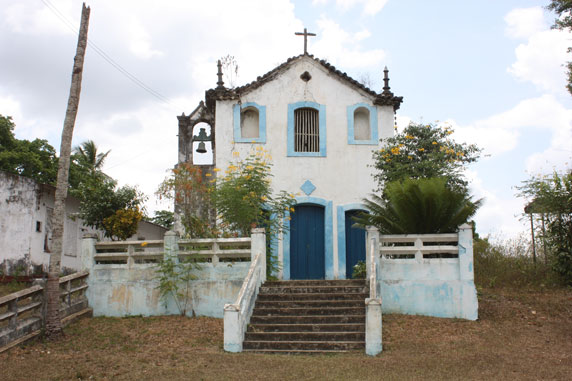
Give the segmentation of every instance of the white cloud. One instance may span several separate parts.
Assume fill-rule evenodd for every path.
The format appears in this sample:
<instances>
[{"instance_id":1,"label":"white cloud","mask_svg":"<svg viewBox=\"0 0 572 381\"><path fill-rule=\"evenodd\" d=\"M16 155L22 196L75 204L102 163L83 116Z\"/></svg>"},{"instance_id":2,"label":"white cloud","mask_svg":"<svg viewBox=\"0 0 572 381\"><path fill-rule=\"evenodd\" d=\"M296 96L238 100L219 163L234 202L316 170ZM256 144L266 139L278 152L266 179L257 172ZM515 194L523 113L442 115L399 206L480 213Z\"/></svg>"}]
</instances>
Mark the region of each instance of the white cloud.
<instances>
[{"instance_id":1,"label":"white cloud","mask_svg":"<svg viewBox=\"0 0 572 381\"><path fill-rule=\"evenodd\" d=\"M520 44L515 51L516 61L506 70L519 80L532 83L540 90L562 95L565 94L566 70L564 65L570 58L567 52L572 36L569 32L549 28L545 20L544 10L540 7L514 9L505 16L506 28L505 32L508 37L526 39L525 43Z\"/></svg>"},{"instance_id":2,"label":"white cloud","mask_svg":"<svg viewBox=\"0 0 572 381\"><path fill-rule=\"evenodd\" d=\"M134 17L132 17L129 23L128 34L131 40L130 46L130 50L138 57L144 59L149 59L154 57L163 55L163 52L152 48L149 36L149 34L138 19Z\"/></svg>"},{"instance_id":3,"label":"white cloud","mask_svg":"<svg viewBox=\"0 0 572 381\"><path fill-rule=\"evenodd\" d=\"M541 152L536 152L528 157L526 163L526 169L531 174L537 174L539 173L546 174L554 170L561 172L572 169L572 121L572 110L568 110L568 128L554 131L550 142L550 146Z\"/></svg>"},{"instance_id":4,"label":"white cloud","mask_svg":"<svg viewBox=\"0 0 572 381\"><path fill-rule=\"evenodd\" d=\"M477 232L487 235L494 233L501 233L513 237L517 235L526 228L521 219L525 202L523 199L515 197L512 191L506 192L492 191L489 185L483 183L482 177L486 177L486 174L480 174L475 171L467 170L465 174L470 184L470 190L474 200L483 199L482 205L477 212L474 218L477 224Z\"/></svg>"},{"instance_id":5,"label":"white cloud","mask_svg":"<svg viewBox=\"0 0 572 381\"><path fill-rule=\"evenodd\" d=\"M6 96L2 96L2 92L0 88L0 114L4 116L12 116L13 120L17 120L21 118L22 114L19 102L15 100L12 96L8 95Z\"/></svg>"},{"instance_id":6,"label":"white cloud","mask_svg":"<svg viewBox=\"0 0 572 381\"><path fill-rule=\"evenodd\" d=\"M566 69L564 65L571 57L566 53L572 37L571 33L558 30L547 30L535 34L530 37L526 44L521 44L515 49L516 61L507 70L518 79L522 81L530 81L542 91L547 91L561 94L565 93L566 73Z\"/></svg>"},{"instance_id":7,"label":"white cloud","mask_svg":"<svg viewBox=\"0 0 572 381\"><path fill-rule=\"evenodd\" d=\"M47 4L51 4L51 8L39 3L22 1L3 6L0 11L5 22L12 32L31 35L39 35L47 33L60 35L69 33L71 28L77 30L79 27L79 22L69 22L69 25L63 22L61 18L71 20L72 0L52 0Z\"/></svg>"},{"instance_id":8,"label":"white cloud","mask_svg":"<svg viewBox=\"0 0 572 381\"><path fill-rule=\"evenodd\" d=\"M447 121L456 131L456 137L461 141L474 143L483 148L485 154L496 156L515 149L520 143L520 137L525 129L537 129L545 131L553 137L559 136L569 130L572 117L572 110L567 109L551 95L544 95L540 97L523 100L511 109L465 126L459 126L452 120Z\"/></svg>"},{"instance_id":9,"label":"white cloud","mask_svg":"<svg viewBox=\"0 0 572 381\"><path fill-rule=\"evenodd\" d=\"M385 52L380 49L363 50L360 45L359 42L368 36L369 32L365 29L354 34L348 32L341 28L341 26L334 21L322 15L317 22L322 38L315 43L312 47L312 52L321 57L327 58L332 64L341 66L348 69L363 68L379 65L385 57Z\"/></svg>"},{"instance_id":10,"label":"white cloud","mask_svg":"<svg viewBox=\"0 0 572 381\"><path fill-rule=\"evenodd\" d=\"M506 26L505 33L512 38L522 38L526 39L539 32L546 30L547 26L544 17L543 9L539 6L535 7L527 8L519 8L511 10L505 17Z\"/></svg>"},{"instance_id":11,"label":"white cloud","mask_svg":"<svg viewBox=\"0 0 572 381\"><path fill-rule=\"evenodd\" d=\"M359 5L363 6L362 13L367 16L374 16L381 11L388 1L389 0L336 0L335 2L337 7L343 11L347 11L355 6ZM313 0L312 4L316 6L317 5L323 5L327 4L330 0Z\"/></svg>"}]
</instances>

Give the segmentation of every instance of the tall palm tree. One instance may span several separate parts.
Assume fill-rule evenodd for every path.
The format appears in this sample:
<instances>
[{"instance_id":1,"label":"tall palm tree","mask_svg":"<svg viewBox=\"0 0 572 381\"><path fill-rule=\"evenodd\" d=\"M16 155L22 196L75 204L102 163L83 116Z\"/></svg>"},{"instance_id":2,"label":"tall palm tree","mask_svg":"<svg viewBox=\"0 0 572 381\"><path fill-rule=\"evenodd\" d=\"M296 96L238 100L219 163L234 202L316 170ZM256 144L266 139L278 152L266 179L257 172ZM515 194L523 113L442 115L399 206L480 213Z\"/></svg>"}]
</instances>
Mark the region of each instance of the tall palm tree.
<instances>
[{"instance_id":1,"label":"tall palm tree","mask_svg":"<svg viewBox=\"0 0 572 381\"><path fill-rule=\"evenodd\" d=\"M78 146L74 148L74 153L77 157L78 163L81 166L91 174L95 174L97 172L101 172L104 162L106 158L110 152L110 150L104 153L98 153L98 148L93 140L87 140L82 143Z\"/></svg>"},{"instance_id":2,"label":"tall palm tree","mask_svg":"<svg viewBox=\"0 0 572 381\"><path fill-rule=\"evenodd\" d=\"M52 236L53 242L53 252L50 254L48 276L46 287L46 297L47 301L45 330L48 337L54 339L61 337L63 333L60 312L60 294L59 277L63 247L65 212L65 201L67 196L71 150L71 146L81 90L84 57L86 49L90 10L84 3L82 13L76 53L73 66L71 86L62 134L60 149L60 157L58 163L57 185L55 195L54 216Z\"/></svg>"}]
</instances>

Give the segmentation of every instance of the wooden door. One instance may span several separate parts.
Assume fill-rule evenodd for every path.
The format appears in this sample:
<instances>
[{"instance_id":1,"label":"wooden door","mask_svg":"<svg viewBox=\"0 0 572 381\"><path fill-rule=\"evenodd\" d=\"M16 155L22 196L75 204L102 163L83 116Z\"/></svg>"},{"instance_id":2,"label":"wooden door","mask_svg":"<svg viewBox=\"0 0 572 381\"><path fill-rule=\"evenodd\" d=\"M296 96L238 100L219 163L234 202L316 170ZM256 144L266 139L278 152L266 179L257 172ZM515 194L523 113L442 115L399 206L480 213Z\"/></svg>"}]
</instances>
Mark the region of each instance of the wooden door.
<instances>
[{"instance_id":1,"label":"wooden door","mask_svg":"<svg viewBox=\"0 0 572 381\"><path fill-rule=\"evenodd\" d=\"M291 214L290 229L290 279L325 279L325 249L324 208L316 205L296 205L295 212Z\"/></svg>"}]
</instances>

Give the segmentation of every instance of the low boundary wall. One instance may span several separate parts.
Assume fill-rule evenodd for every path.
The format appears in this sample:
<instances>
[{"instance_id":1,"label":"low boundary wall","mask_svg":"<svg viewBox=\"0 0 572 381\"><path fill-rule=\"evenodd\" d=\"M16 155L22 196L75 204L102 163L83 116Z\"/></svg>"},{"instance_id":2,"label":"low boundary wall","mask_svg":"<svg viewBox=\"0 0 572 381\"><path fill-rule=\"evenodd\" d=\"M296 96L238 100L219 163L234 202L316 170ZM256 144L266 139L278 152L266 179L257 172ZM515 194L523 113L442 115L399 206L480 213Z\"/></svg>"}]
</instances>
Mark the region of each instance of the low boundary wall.
<instances>
[{"instance_id":1,"label":"low boundary wall","mask_svg":"<svg viewBox=\"0 0 572 381\"><path fill-rule=\"evenodd\" d=\"M252 238L227 238L182 240L173 232L167 232L164 240L144 241L96 242L96 237L88 236L83 238L82 257L83 268L90 272L87 295L95 316L126 316L139 315L148 316L180 314L173 300L168 300L167 305L160 297L157 276L157 264L166 256L171 256L177 260L183 260L192 255L200 259L200 268L195 273L197 279L191 281L191 294L187 315L196 315L222 318L225 304L231 303L235 301L250 266Z\"/></svg>"},{"instance_id":2,"label":"low boundary wall","mask_svg":"<svg viewBox=\"0 0 572 381\"><path fill-rule=\"evenodd\" d=\"M401 235L379 235L379 254L380 272L378 276L379 288L382 298L382 308L384 313L398 313L473 320L478 319L478 301L474 282L472 229L467 223L460 227L459 233L447 234Z\"/></svg>"}]
</instances>

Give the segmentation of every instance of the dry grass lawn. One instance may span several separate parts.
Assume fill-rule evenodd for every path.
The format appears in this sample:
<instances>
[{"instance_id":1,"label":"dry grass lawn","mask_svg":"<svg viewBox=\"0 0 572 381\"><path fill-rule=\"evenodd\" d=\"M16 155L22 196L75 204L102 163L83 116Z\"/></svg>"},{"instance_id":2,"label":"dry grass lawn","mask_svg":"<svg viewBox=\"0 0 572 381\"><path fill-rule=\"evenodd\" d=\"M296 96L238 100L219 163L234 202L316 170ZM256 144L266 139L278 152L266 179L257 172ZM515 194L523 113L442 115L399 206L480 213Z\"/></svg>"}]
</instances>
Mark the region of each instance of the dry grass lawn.
<instances>
[{"instance_id":1,"label":"dry grass lawn","mask_svg":"<svg viewBox=\"0 0 572 381\"><path fill-rule=\"evenodd\" d=\"M361 353L309 356L241 354L227 354L222 350L223 335L222 320L209 318L158 317L148 318L101 318L85 319L68 326L65 339L55 343L38 341L0 355L0 380L266 380L273 379L296 380L346 380L391 379L404 380L427 379L491 379L530 380L543 379L572 380L572 290L526 291L487 289L480 294L480 320L475 322L404 315L384 315L384 351L379 356L369 357Z\"/></svg>"}]
</instances>

